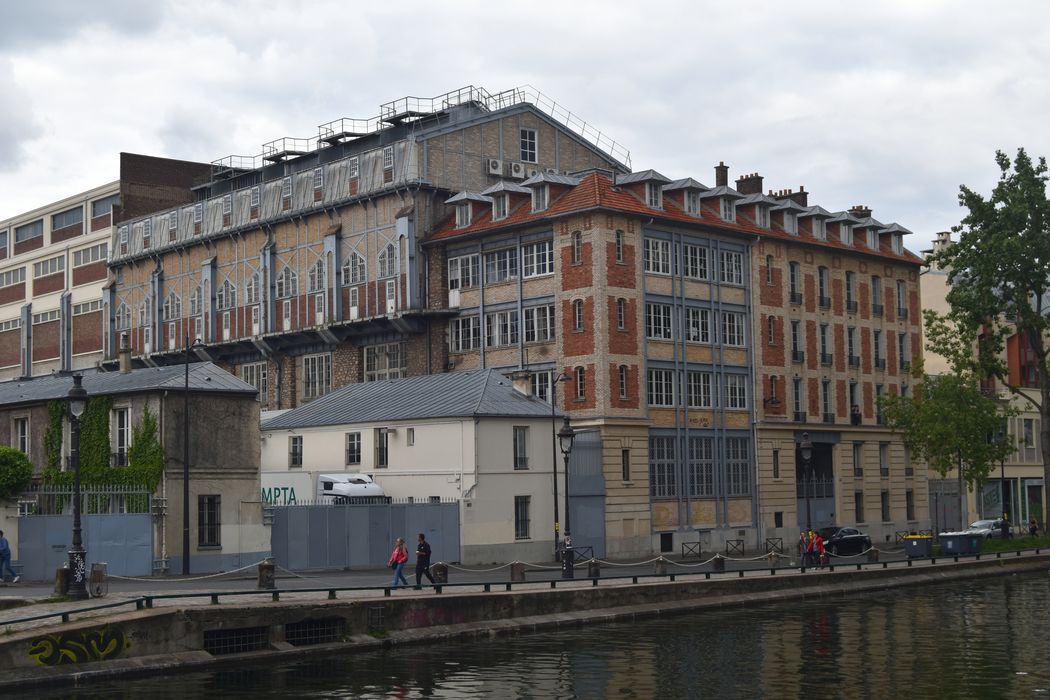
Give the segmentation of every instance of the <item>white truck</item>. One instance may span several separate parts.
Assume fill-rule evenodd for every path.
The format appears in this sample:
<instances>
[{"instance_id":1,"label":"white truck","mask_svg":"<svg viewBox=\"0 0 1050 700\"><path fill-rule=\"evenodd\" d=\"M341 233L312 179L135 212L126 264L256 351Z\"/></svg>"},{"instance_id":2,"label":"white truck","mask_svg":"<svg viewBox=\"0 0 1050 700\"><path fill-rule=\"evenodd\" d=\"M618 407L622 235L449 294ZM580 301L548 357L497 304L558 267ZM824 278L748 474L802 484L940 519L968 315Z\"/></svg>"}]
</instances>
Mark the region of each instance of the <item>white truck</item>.
<instances>
[{"instance_id":1,"label":"white truck","mask_svg":"<svg viewBox=\"0 0 1050 700\"><path fill-rule=\"evenodd\" d=\"M325 503L367 502L359 499L379 500L385 497L384 490L366 474L352 473L343 473L339 474L320 474L317 478L317 502Z\"/></svg>"},{"instance_id":2,"label":"white truck","mask_svg":"<svg viewBox=\"0 0 1050 700\"><path fill-rule=\"evenodd\" d=\"M385 501L385 494L381 486L375 483L368 474L350 473L316 474L309 472L274 471L261 473L261 491L262 501L268 505L293 505L311 502L322 504L356 502L361 503Z\"/></svg>"}]
</instances>

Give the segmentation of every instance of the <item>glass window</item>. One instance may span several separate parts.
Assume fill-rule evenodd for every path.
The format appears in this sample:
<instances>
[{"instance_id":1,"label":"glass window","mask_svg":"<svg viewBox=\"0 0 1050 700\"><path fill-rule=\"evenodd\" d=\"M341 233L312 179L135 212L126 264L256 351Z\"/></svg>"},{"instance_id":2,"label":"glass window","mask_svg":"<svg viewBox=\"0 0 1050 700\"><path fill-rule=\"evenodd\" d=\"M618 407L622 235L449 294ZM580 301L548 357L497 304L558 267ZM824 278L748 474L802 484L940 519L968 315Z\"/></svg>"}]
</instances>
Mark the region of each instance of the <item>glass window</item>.
<instances>
[{"instance_id":1,"label":"glass window","mask_svg":"<svg viewBox=\"0 0 1050 700\"><path fill-rule=\"evenodd\" d=\"M554 305L539 306L523 309L524 319L524 342L546 342L554 339L555 333Z\"/></svg>"},{"instance_id":2,"label":"glass window","mask_svg":"<svg viewBox=\"0 0 1050 700\"><path fill-rule=\"evenodd\" d=\"M574 330L581 331L584 329L584 302L578 299L573 302L574 324Z\"/></svg>"},{"instance_id":3,"label":"glass window","mask_svg":"<svg viewBox=\"0 0 1050 700\"><path fill-rule=\"evenodd\" d=\"M720 277L721 282L728 284L743 285L743 257L741 253L732 251L726 251L722 250L721 255Z\"/></svg>"},{"instance_id":4,"label":"glass window","mask_svg":"<svg viewBox=\"0 0 1050 700\"><path fill-rule=\"evenodd\" d=\"M670 241L646 238L645 240L644 255L644 266L646 272L661 274L671 274L671 258Z\"/></svg>"},{"instance_id":5,"label":"glass window","mask_svg":"<svg viewBox=\"0 0 1050 700\"><path fill-rule=\"evenodd\" d=\"M113 207L120 204L120 194L115 194L92 202L92 216L93 218L110 214Z\"/></svg>"},{"instance_id":6,"label":"glass window","mask_svg":"<svg viewBox=\"0 0 1050 700\"><path fill-rule=\"evenodd\" d=\"M709 408L713 406L713 388L712 373L708 372L689 371L687 375L688 403L691 408Z\"/></svg>"},{"instance_id":7,"label":"glass window","mask_svg":"<svg viewBox=\"0 0 1050 700\"><path fill-rule=\"evenodd\" d=\"M523 277L528 278L552 274L554 273L554 265L553 242L548 240L530 244L522 245L522 262Z\"/></svg>"},{"instance_id":8,"label":"glass window","mask_svg":"<svg viewBox=\"0 0 1050 700\"><path fill-rule=\"evenodd\" d=\"M693 497L705 497L714 495L714 472L713 439L709 437L690 437L688 441L688 464L687 468L688 488L689 495Z\"/></svg>"},{"instance_id":9,"label":"glass window","mask_svg":"<svg viewBox=\"0 0 1050 700\"><path fill-rule=\"evenodd\" d=\"M361 461L361 432L351 432L345 434L345 465L358 465Z\"/></svg>"},{"instance_id":10,"label":"glass window","mask_svg":"<svg viewBox=\"0 0 1050 700\"><path fill-rule=\"evenodd\" d=\"M407 369L404 343L395 342L391 343L366 346L364 350L364 374L363 378L365 382L401 378L406 376ZM476 322L478 317L473 317Z\"/></svg>"},{"instance_id":11,"label":"glass window","mask_svg":"<svg viewBox=\"0 0 1050 700\"><path fill-rule=\"evenodd\" d=\"M198 547L221 547L221 495L198 495L198 518L197 522L198 536Z\"/></svg>"},{"instance_id":12,"label":"glass window","mask_svg":"<svg viewBox=\"0 0 1050 700\"><path fill-rule=\"evenodd\" d=\"M83 208L79 206L62 212L52 215L52 231L81 223L83 220Z\"/></svg>"},{"instance_id":13,"label":"glass window","mask_svg":"<svg viewBox=\"0 0 1050 700\"><path fill-rule=\"evenodd\" d=\"M476 254L449 258L449 271L448 282L450 290L477 287L480 281L480 256Z\"/></svg>"},{"instance_id":14,"label":"glass window","mask_svg":"<svg viewBox=\"0 0 1050 700\"><path fill-rule=\"evenodd\" d=\"M745 342L744 318L744 314L735 312L723 312L722 317L722 343L726 345L737 346L743 346Z\"/></svg>"},{"instance_id":15,"label":"glass window","mask_svg":"<svg viewBox=\"0 0 1050 700\"><path fill-rule=\"evenodd\" d=\"M395 276L398 272L397 249L393 243L388 243L379 254L378 259L378 277L383 278Z\"/></svg>"},{"instance_id":16,"label":"glass window","mask_svg":"<svg viewBox=\"0 0 1050 700\"><path fill-rule=\"evenodd\" d=\"M725 407L728 409L747 409L747 379L746 375L729 374L725 376Z\"/></svg>"},{"instance_id":17,"label":"glass window","mask_svg":"<svg viewBox=\"0 0 1050 700\"><path fill-rule=\"evenodd\" d=\"M328 393L332 388L331 353L303 356L303 372L302 376L304 401L308 401Z\"/></svg>"},{"instance_id":18,"label":"glass window","mask_svg":"<svg viewBox=\"0 0 1050 700\"><path fill-rule=\"evenodd\" d=\"M646 336L651 339L666 340L670 340L672 336L671 306L668 304L646 303Z\"/></svg>"},{"instance_id":19,"label":"glass window","mask_svg":"<svg viewBox=\"0 0 1050 700\"><path fill-rule=\"evenodd\" d=\"M459 352L480 348L480 320L478 316L466 316L452 319L450 323L450 351Z\"/></svg>"},{"instance_id":20,"label":"glass window","mask_svg":"<svg viewBox=\"0 0 1050 700\"><path fill-rule=\"evenodd\" d=\"M687 340L691 342L708 343L712 343L711 334L711 310L704 308L687 307L686 312L687 334Z\"/></svg>"},{"instance_id":21,"label":"glass window","mask_svg":"<svg viewBox=\"0 0 1050 700\"><path fill-rule=\"evenodd\" d=\"M485 281L489 284L497 283L517 278L518 274L517 264L518 260L515 249L505 249L485 254Z\"/></svg>"},{"instance_id":22,"label":"glass window","mask_svg":"<svg viewBox=\"0 0 1050 700\"><path fill-rule=\"evenodd\" d=\"M389 433L387 429L383 428L376 428L374 431L375 453L375 468L387 468L389 465Z\"/></svg>"},{"instance_id":23,"label":"glass window","mask_svg":"<svg viewBox=\"0 0 1050 700\"><path fill-rule=\"evenodd\" d=\"M521 540L530 539L530 508L531 496L514 496L514 508L515 540Z\"/></svg>"},{"instance_id":24,"label":"glass window","mask_svg":"<svg viewBox=\"0 0 1050 700\"><path fill-rule=\"evenodd\" d=\"M683 249L683 274L687 277L698 279L708 279L708 247L689 244L684 244Z\"/></svg>"},{"instance_id":25,"label":"glass window","mask_svg":"<svg viewBox=\"0 0 1050 700\"><path fill-rule=\"evenodd\" d=\"M537 130L529 128L522 128L520 131L520 159L524 162L533 163L537 163Z\"/></svg>"},{"instance_id":26,"label":"glass window","mask_svg":"<svg viewBox=\"0 0 1050 700\"><path fill-rule=\"evenodd\" d=\"M650 470L650 493L653 498L665 498L678 496L675 441L674 437L650 437L649 442Z\"/></svg>"},{"instance_id":27,"label":"glass window","mask_svg":"<svg viewBox=\"0 0 1050 700\"><path fill-rule=\"evenodd\" d=\"M39 220L17 227L14 230L16 243L28 240L43 235L43 220Z\"/></svg>"},{"instance_id":28,"label":"glass window","mask_svg":"<svg viewBox=\"0 0 1050 700\"><path fill-rule=\"evenodd\" d=\"M486 346L491 347L509 346L518 344L518 314L516 310L491 313L486 315Z\"/></svg>"},{"instance_id":29,"label":"glass window","mask_svg":"<svg viewBox=\"0 0 1050 700\"><path fill-rule=\"evenodd\" d=\"M513 444L514 470L523 470L529 468L528 457L528 426L513 426Z\"/></svg>"},{"instance_id":30,"label":"glass window","mask_svg":"<svg viewBox=\"0 0 1050 700\"><path fill-rule=\"evenodd\" d=\"M291 468L301 468L303 465L303 436L295 435L289 437L289 459L288 466Z\"/></svg>"},{"instance_id":31,"label":"glass window","mask_svg":"<svg viewBox=\"0 0 1050 700\"><path fill-rule=\"evenodd\" d=\"M747 438L730 437L726 439L725 444L726 451L727 491L729 496L748 496L751 492L750 465L749 456L749 442Z\"/></svg>"},{"instance_id":32,"label":"glass window","mask_svg":"<svg viewBox=\"0 0 1050 700\"><path fill-rule=\"evenodd\" d=\"M674 406L674 374L672 370L648 369L647 396L647 403L651 406Z\"/></svg>"}]
</instances>

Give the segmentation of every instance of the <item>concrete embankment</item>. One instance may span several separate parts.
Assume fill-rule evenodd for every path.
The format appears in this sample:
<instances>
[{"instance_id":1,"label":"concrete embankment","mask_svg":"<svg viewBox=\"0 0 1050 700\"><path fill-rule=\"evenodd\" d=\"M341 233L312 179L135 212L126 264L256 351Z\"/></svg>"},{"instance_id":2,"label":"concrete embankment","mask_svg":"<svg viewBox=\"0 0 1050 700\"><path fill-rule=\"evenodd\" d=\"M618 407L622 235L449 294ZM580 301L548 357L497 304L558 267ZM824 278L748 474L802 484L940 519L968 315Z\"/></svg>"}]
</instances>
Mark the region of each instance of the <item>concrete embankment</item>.
<instances>
[{"instance_id":1,"label":"concrete embankment","mask_svg":"<svg viewBox=\"0 0 1050 700\"><path fill-rule=\"evenodd\" d=\"M1048 569L1050 553L1013 558L877 568L799 573L751 572L743 577L724 576L707 580L702 576L642 583L580 581L554 589L537 587L508 591L423 593L379 598L330 600L282 592L284 601L156 608L106 615L50 627L9 633L0 639L0 688L41 683L76 683L96 678L135 673L153 673L231 663L241 664L272 659L360 650L417 642L549 630L586 624L630 621L641 618L810 597L836 598L901 586L928 584L970 577L997 576Z\"/></svg>"}]
</instances>

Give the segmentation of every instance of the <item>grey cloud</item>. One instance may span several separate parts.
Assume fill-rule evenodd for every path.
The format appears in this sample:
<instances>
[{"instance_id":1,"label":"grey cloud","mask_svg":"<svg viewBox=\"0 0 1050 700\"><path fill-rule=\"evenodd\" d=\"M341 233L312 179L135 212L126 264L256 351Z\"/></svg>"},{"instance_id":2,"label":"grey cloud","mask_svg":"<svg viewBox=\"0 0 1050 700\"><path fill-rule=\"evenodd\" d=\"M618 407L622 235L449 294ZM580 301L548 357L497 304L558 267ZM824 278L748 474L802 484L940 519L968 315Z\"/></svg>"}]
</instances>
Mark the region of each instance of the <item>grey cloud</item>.
<instances>
[{"instance_id":1,"label":"grey cloud","mask_svg":"<svg viewBox=\"0 0 1050 700\"><path fill-rule=\"evenodd\" d=\"M75 34L86 27L100 25L110 27L121 33L144 33L158 26L164 13L163 4L150 0L95 0L88 2L81 0L59 0L22 2L18 0L0 3L0 51L34 47L60 42Z\"/></svg>"},{"instance_id":2,"label":"grey cloud","mask_svg":"<svg viewBox=\"0 0 1050 700\"><path fill-rule=\"evenodd\" d=\"M21 165L25 155L25 144L41 134L42 128L35 115L30 98L16 85L7 63L0 59L0 95L4 95L0 102L0 172L16 171Z\"/></svg>"}]
</instances>

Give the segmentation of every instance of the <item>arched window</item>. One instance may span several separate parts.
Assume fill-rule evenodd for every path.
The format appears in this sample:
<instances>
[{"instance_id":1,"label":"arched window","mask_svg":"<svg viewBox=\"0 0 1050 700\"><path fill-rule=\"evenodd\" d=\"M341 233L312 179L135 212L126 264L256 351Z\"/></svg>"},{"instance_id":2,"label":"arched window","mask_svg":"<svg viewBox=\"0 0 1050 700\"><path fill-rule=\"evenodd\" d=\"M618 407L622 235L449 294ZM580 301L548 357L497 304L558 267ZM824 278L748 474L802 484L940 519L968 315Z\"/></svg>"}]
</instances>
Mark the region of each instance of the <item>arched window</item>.
<instances>
[{"instance_id":1,"label":"arched window","mask_svg":"<svg viewBox=\"0 0 1050 700\"><path fill-rule=\"evenodd\" d=\"M342 266L341 272L342 276L342 286L361 284L366 281L366 262L365 257L355 250L345 260Z\"/></svg>"},{"instance_id":2,"label":"arched window","mask_svg":"<svg viewBox=\"0 0 1050 700\"><path fill-rule=\"evenodd\" d=\"M260 299L260 288L261 284L260 279L260 274L257 272L250 276L246 283L245 290L245 303L249 305L259 304Z\"/></svg>"},{"instance_id":3,"label":"arched window","mask_svg":"<svg viewBox=\"0 0 1050 700\"><path fill-rule=\"evenodd\" d=\"M323 291L325 288L326 271L323 259L319 259L310 267L309 274L309 293Z\"/></svg>"},{"instance_id":4,"label":"arched window","mask_svg":"<svg viewBox=\"0 0 1050 700\"><path fill-rule=\"evenodd\" d=\"M190 297L189 316L199 316L202 312L202 291L199 285L192 292Z\"/></svg>"},{"instance_id":5,"label":"arched window","mask_svg":"<svg viewBox=\"0 0 1050 700\"><path fill-rule=\"evenodd\" d=\"M116 330L126 330L130 329L131 323L131 311L129 306L125 303L121 303L116 312L115 317L115 324Z\"/></svg>"},{"instance_id":6,"label":"arched window","mask_svg":"<svg viewBox=\"0 0 1050 700\"><path fill-rule=\"evenodd\" d=\"M151 299L147 298L140 305L138 310L139 320L139 327L147 327L151 325L153 316L152 312Z\"/></svg>"},{"instance_id":7,"label":"arched window","mask_svg":"<svg viewBox=\"0 0 1050 700\"><path fill-rule=\"evenodd\" d=\"M227 278L216 292L216 304L219 309L230 309L236 305L236 288Z\"/></svg>"},{"instance_id":8,"label":"arched window","mask_svg":"<svg viewBox=\"0 0 1050 700\"><path fill-rule=\"evenodd\" d=\"M389 277L396 275L398 271L397 259L397 250L393 243L388 243L380 252L378 258L378 275L380 278Z\"/></svg>"},{"instance_id":9,"label":"arched window","mask_svg":"<svg viewBox=\"0 0 1050 700\"><path fill-rule=\"evenodd\" d=\"M296 274L290 267L285 266L276 279L276 297L281 298L295 296L298 292L298 283Z\"/></svg>"},{"instance_id":10,"label":"arched window","mask_svg":"<svg viewBox=\"0 0 1050 700\"><path fill-rule=\"evenodd\" d=\"M181 299L173 290L165 298L163 311L165 320L171 320L181 318L182 314Z\"/></svg>"}]
</instances>

